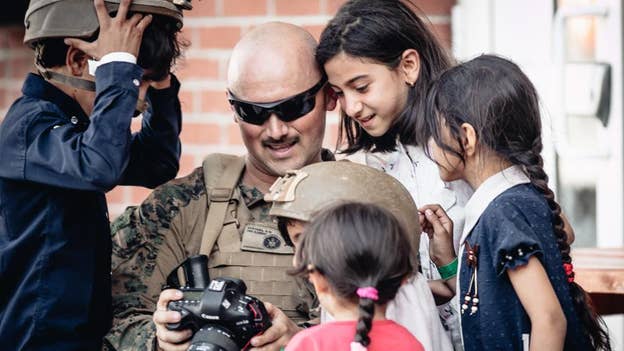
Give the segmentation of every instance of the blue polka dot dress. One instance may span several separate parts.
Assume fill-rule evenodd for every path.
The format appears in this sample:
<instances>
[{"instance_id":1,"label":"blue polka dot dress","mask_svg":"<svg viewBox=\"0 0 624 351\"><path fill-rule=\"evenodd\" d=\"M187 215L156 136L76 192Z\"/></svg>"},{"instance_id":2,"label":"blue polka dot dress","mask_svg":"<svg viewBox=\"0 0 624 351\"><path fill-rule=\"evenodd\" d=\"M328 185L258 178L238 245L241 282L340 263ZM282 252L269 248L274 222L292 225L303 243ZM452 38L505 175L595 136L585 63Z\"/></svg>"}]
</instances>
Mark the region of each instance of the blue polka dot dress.
<instances>
[{"instance_id":1,"label":"blue polka dot dress","mask_svg":"<svg viewBox=\"0 0 624 351\"><path fill-rule=\"evenodd\" d=\"M564 350L589 350L588 340L582 335L580 323L573 306L568 284L552 227L552 213L544 197L516 167L515 172L519 180L514 181L512 176L505 177L502 172L483 183L467 205L467 221L468 227L462 240L458 295L460 304L462 336L466 351L499 350L528 350L530 339L531 323L506 273L508 269L512 269L527 264L530 257L537 257L546 271L567 319L567 331ZM484 186L491 189L480 189Z\"/></svg>"}]
</instances>

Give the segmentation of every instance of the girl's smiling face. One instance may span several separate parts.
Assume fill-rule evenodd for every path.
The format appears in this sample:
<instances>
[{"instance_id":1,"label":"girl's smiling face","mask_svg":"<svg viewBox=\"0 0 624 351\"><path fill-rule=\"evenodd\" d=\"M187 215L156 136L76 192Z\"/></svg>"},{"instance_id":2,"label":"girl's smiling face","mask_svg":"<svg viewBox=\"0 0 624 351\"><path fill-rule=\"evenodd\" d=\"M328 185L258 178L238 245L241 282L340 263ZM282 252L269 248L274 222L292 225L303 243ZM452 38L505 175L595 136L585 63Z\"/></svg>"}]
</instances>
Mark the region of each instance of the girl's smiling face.
<instances>
[{"instance_id":1,"label":"girl's smiling face","mask_svg":"<svg viewBox=\"0 0 624 351\"><path fill-rule=\"evenodd\" d=\"M387 66L364 58L353 57L342 52L328 60L324 67L328 76L330 85L336 94L342 109L348 117L353 119L369 134L374 137L380 137L386 133L406 106L409 86L406 77L399 68L391 69Z\"/></svg>"}]
</instances>

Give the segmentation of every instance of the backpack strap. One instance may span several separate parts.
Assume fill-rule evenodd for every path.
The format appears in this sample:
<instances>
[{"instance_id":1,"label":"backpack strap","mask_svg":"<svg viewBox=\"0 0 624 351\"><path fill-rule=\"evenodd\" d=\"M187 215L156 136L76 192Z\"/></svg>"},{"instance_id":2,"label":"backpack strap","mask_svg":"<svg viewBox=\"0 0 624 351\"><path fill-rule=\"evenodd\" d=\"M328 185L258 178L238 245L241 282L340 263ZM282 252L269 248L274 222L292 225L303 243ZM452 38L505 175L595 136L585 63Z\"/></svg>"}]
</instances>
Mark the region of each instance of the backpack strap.
<instances>
[{"instance_id":1,"label":"backpack strap","mask_svg":"<svg viewBox=\"0 0 624 351\"><path fill-rule=\"evenodd\" d=\"M245 156L239 156L220 154L211 154L205 158L202 164L208 200L208 212L203 232L201 245L199 253L201 254L210 255L213 247L221 232L230 202L235 188L243 171L245 164Z\"/></svg>"}]
</instances>

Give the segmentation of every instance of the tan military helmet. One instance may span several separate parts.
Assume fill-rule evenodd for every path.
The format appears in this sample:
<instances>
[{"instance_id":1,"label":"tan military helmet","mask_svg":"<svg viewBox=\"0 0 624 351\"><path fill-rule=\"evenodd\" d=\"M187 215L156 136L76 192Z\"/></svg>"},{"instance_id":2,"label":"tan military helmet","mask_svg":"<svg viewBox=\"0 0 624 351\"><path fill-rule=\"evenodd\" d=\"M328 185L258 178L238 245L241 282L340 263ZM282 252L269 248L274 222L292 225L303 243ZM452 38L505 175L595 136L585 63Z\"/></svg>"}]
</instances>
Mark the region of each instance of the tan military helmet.
<instances>
[{"instance_id":1,"label":"tan military helmet","mask_svg":"<svg viewBox=\"0 0 624 351\"><path fill-rule=\"evenodd\" d=\"M347 161L328 161L311 164L295 171L288 171L286 175L278 179L272 186L269 193L265 196L265 200L273 202L270 212L271 216L290 218L308 222L316 213L332 204L345 201L351 201L376 204L388 210L396 216L405 227L413 243L414 255L418 255L419 240L421 233L418 216L418 210L408 190L395 178L383 172L364 165Z\"/></svg>"},{"instance_id":2,"label":"tan military helmet","mask_svg":"<svg viewBox=\"0 0 624 351\"><path fill-rule=\"evenodd\" d=\"M86 38L90 37L100 28L92 0L31 0L24 19L25 31L24 43L32 47L37 40L48 38L63 38L67 37ZM178 28L182 28L182 10L190 10L192 6L189 0L133 0L129 11L164 15L174 18L177 22ZM121 0L104 0L109 13L117 10Z\"/></svg>"}]
</instances>

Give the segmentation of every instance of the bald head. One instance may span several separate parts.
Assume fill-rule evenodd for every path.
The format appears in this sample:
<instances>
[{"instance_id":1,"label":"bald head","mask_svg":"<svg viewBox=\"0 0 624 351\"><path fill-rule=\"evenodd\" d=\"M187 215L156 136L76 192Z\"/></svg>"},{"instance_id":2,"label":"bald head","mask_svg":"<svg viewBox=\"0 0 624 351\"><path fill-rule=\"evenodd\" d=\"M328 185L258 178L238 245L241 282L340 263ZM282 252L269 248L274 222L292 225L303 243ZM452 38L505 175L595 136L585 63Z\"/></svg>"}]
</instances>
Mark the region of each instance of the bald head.
<instances>
[{"instance_id":1,"label":"bald head","mask_svg":"<svg viewBox=\"0 0 624 351\"><path fill-rule=\"evenodd\" d=\"M320 80L321 74L314 57L317 43L310 33L298 26L291 24L279 22L271 22L259 26L246 33L234 48L229 62L227 78L228 89L241 99L257 102L270 102L299 93L308 89Z\"/></svg>"}]
</instances>

